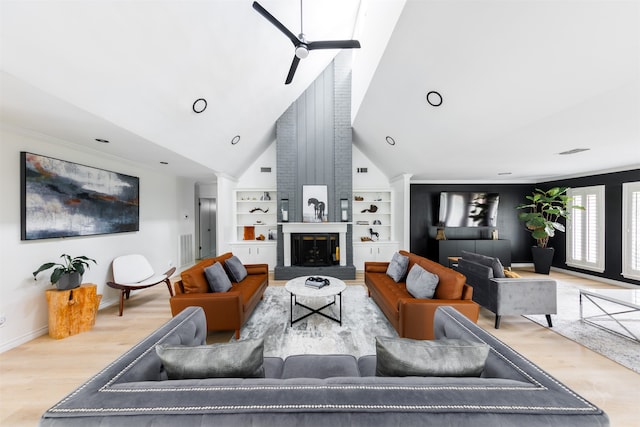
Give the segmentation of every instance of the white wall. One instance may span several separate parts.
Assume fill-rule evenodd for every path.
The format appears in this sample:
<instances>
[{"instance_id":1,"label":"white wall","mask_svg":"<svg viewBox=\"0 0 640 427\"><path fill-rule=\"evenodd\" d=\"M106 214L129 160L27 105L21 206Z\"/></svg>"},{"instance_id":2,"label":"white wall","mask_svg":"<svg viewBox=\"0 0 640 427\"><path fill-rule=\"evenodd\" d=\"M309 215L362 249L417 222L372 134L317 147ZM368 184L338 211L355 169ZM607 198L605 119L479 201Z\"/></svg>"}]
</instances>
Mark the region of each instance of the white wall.
<instances>
[{"instance_id":1,"label":"white wall","mask_svg":"<svg viewBox=\"0 0 640 427\"><path fill-rule=\"evenodd\" d=\"M234 203L233 196L233 191L237 184L237 182L234 178L222 175L218 175L217 180L217 250L218 254L222 254L231 251L230 241L235 241L235 232L233 228L234 221L233 219L234 211L233 207Z\"/></svg>"},{"instance_id":2,"label":"white wall","mask_svg":"<svg viewBox=\"0 0 640 427\"><path fill-rule=\"evenodd\" d=\"M353 175L352 182L354 190L361 189L385 189L389 188L390 184L389 178L367 157L354 145L352 147L352 159ZM368 169L368 173L357 173L357 169L363 167Z\"/></svg>"},{"instance_id":3,"label":"white wall","mask_svg":"<svg viewBox=\"0 0 640 427\"><path fill-rule=\"evenodd\" d=\"M238 180L237 188L276 189L277 187L277 157L276 142L274 141L242 175ZM261 167L269 167L272 169L270 173L261 172Z\"/></svg>"},{"instance_id":4,"label":"white wall","mask_svg":"<svg viewBox=\"0 0 640 427\"><path fill-rule=\"evenodd\" d=\"M178 202L179 182L177 178L156 172L139 165L89 149L81 151L78 146L16 129L1 127L0 132L0 186L2 197L2 206L0 210L0 272L2 270L0 316L6 316L6 322L0 329L0 353L47 332L48 312L44 291L51 288L48 279L50 271L39 275L40 280L34 281L31 273L44 262L56 261L63 252L73 256L84 255L96 259L98 263L85 273L84 282L97 284L99 293L104 296L100 307L117 302L118 293L105 285L111 278L110 264L114 257L128 253L141 253L148 257L154 269L165 272L170 264L176 265L178 254L178 233L193 229L193 222L189 219L179 220L179 215L186 212L193 218L193 190ZM140 177L140 231L97 236L20 241L20 151L26 151ZM184 192L186 188L193 188L193 183L182 182L179 192ZM191 200L185 208L185 200Z\"/></svg>"}]
</instances>

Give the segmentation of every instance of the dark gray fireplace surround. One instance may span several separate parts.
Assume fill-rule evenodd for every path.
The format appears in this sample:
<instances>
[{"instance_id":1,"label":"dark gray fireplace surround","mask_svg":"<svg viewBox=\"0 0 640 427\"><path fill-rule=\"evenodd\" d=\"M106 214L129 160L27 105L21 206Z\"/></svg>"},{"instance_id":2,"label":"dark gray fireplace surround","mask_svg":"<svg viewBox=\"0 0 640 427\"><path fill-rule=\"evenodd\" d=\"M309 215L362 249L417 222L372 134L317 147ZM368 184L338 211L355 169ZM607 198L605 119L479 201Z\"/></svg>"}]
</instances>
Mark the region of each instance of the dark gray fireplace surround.
<instances>
[{"instance_id":1,"label":"dark gray fireplace surround","mask_svg":"<svg viewBox=\"0 0 640 427\"><path fill-rule=\"evenodd\" d=\"M326 185L328 194L327 207L328 222L340 222L340 199L348 199L351 220L352 180L351 78L351 53L343 50L297 101L292 104L276 123L277 172L277 195L279 204L283 199L288 199L289 206L288 217L289 222L302 222L302 185ZM284 248L282 226L278 227L277 264L274 270L275 280L285 280L304 275L324 275L347 279L355 279L355 269L353 262L352 228L349 224L346 241L339 250L342 257L346 256L346 265L284 265ZM278 221L282 222L282 212L278 211Z\"/></svg>"}]
</instances>

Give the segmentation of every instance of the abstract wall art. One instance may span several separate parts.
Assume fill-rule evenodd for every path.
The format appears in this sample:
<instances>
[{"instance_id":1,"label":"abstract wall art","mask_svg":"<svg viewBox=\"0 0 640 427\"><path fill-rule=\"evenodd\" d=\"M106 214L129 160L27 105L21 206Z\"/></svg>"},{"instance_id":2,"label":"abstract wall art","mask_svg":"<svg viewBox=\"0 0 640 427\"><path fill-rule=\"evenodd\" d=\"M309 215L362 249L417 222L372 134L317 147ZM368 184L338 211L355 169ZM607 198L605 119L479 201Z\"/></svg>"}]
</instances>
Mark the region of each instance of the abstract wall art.
<instances>
[{"instance_id":1,"label":"abstract wall art","mask_svg":"<svg viewBox=\"0 0 640 427\"><path fill-rule=\"evenodd\" d=\"M21 152L21 240L30 240L139 231L139 178L27 152Z\"/></svg>"}]
</instances>

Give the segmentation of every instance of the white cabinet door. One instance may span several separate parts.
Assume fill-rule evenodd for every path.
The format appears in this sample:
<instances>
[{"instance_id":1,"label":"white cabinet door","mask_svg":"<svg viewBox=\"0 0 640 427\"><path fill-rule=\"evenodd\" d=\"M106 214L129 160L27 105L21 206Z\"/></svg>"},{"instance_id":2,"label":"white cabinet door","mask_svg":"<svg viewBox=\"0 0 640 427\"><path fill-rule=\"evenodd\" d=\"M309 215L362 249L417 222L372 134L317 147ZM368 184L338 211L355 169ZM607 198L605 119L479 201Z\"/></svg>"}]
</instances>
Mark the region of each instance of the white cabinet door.
<instances>
[{"instance_id":1,"label":"white cabinet door","mask_svg":"<svg viewBox=\"0 0 640 427\"><path fill-rule=\"evenodd\" d=\"M373 249L372 245L362 244L353 244L353 262L355 267L357 271L364 271L364 261L373 261Z\"/></svg>"},{"instance_id":2,"label":"white cabinet door","mask_svg":"<svg viewBox=\"0 0 640 427\"><path fill-rule=\"evenodd\" d=\"M276 264L277 260L277 254L276 243L270 244L260 244L255 247L254 262L260 264L260 263L269 265L269 270L273 270Z\"/></svg>"},{"instance_id":3,"label":"white cabinet door","mask_svg":"<svg viewBox=\"0 0 640 427\"><path fill-rule=\"evenodd\" d=\"M396 242L386 242L384 243L380 243L375 246L377 246L376 261L390 261L396 251L397 252L399 249L399 244Z\"/></svg>"},{"instance_id":4,"label":"white cabinet door","mask_svg":"<svg viewBox=\"0 0 640 427\"><path fill-rule=\"evenodd\" d=\"M277 257L276 243L232 243L231 246L233 254L239 258L243 264L269 264L269 270L273 270L276 264L276 255Z\"/></svg>"},{"instance_id":5,"label":"white cabinet door","mask_svg":"<svg viewBox=\"0 0 640 427\"><path fill-rule=\"evenodd\" d=\"M353 248L353 257L354 265L358 271L364 271L364 265L365 261L377 261L386 262L390 261L394 253L398 250L399 246L397 242L385 242L381 243L377 242L368 242L366 243L354 243Z\"/></svg>"}]
</instances>

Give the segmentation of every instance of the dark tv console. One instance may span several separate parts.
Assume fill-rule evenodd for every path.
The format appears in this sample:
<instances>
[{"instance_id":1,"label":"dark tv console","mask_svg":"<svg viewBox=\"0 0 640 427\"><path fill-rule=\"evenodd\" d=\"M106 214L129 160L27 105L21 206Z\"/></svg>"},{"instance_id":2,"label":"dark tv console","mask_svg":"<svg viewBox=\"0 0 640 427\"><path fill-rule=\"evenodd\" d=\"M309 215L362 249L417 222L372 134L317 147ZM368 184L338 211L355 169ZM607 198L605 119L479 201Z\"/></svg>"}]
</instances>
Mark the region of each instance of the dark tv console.
<instances>
[{"instance_id":1,"label":"dark tv console","mask_svg":"<svg viewBox=\"0 0 640 427\"><path fill-rule=\"evenodd\" d=\"M450 266L449 257L461 257L462 250L499 258L504 267L511 267L511 245L510 240L500 239L502 240L493 240L487 239L479 240L453 239L455 240L439 240L431 242L437 244L437 260L441 265Z\"/></svg>"}]
</instances>

